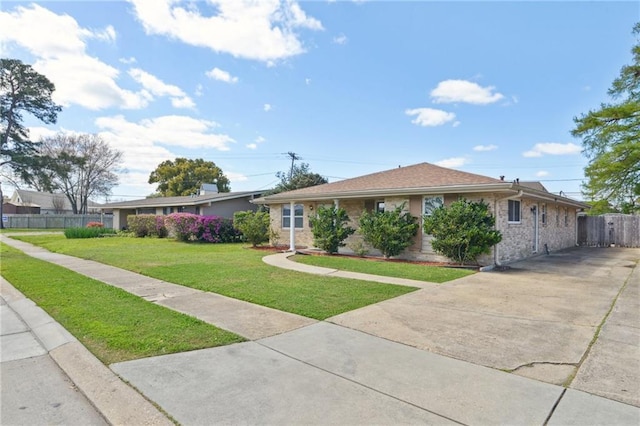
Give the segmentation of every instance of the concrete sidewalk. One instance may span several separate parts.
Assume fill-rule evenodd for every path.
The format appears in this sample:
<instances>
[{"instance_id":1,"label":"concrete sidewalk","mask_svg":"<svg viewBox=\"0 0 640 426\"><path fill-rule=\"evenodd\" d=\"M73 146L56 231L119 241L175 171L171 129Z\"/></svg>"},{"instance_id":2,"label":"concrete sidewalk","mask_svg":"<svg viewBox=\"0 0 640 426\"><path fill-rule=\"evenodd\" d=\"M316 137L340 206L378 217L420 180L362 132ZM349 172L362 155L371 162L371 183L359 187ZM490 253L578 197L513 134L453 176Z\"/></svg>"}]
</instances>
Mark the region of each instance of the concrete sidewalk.
<instances>
[{"instance_id":1,"label":"concrete sidewalk","mask_svg":"<svg viewBox=\"0 0 640 426\"><path fill-rule=\"evenodd\" d=\"M163 304L217 325L236 323L235 308L242 305L250 312L247 318L255 323L243 329L256 340L222 347L136 360L110 365L111 371L94 358L77 341L54 326L64 338L56 349L45 348L77 387L111 424L163 424L169 421L161 413L143 409L146 397L181 424L465 424L594 424L639 425L640 408L592 395L435 354L331 323L315 321L272 310L257 311L235 300L174 285L97 263L55 254L36 247L0 236L0 240L43 260L50 261L124 289L155 303ZM114 371L143 394L143 398L110 372ZM118 401L111 405L100 402L100 397ZM218 305L213 309L206 297L212 297ZM122 418L123 413L141 418ZM91 423L79 420L69 424ZM39 316L26 312L23 317ZM30 330L39 330L34 322ZM43 342L51 338L37 337Z\"/></svg>"},{"instance_id":2,"label":"concrete sidewalk","mask_svg":"<svg viewBox=\"0 0 640 426\"><path fill-rule=\"evenodd\" d=\"M0 276L0 311L1 315L0 362L2 385L0 409L0 424L64 424L100 425L115 424L168 425L174 424L147 400L117 377L69 333L31 300L25 297L4 279Z\"/></svg>"},{"instance_id":3,"label":"concrete sidewalk","mask_svg":"<svg viewBox=\"0 0 640 426\"><path fill-rule=\"evenodd\" d=\"M150 301L177 311L193 316L206 322L235 333L251 340L258 339L286 332L316 322L312 319L220 295L167 282L111 266L92 261L50 252L46 249L0 235L0 241L20 250L33 257L59 265L86 276L119 288Z\"/></svg>"}]
</instances>

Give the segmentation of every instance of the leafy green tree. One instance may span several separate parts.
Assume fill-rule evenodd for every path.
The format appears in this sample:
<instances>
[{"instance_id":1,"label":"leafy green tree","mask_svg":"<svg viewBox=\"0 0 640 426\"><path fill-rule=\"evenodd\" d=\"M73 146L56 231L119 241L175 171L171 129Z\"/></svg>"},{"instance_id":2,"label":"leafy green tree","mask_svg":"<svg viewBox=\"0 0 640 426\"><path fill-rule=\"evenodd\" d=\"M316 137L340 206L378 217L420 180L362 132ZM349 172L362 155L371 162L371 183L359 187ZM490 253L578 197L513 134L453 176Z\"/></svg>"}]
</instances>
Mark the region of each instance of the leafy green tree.
<instances>
[{"instance_id":1,"label":"leafy green tree","mask_svg":"<svg viewBox=\"0 0 640 426\"><path fill-rule=\"evenodd\" d=\"M596 216L608 213L620 213L620 211L612 206L607 200L597 200L595 201L586 202L591 206L587 213L590 216Z\"/></svg>"},{"instance_id":2,"label":"leafy green tree","mask_svg":"<svg viewBox=\"0 0 640 426\"><path fill-rule=\"evenodd\" d=\"M319 248L330 254L334 254L338 252L339 248L345 246L344 240L354 233L355 229L347 225L350 220L345 209L326 206L319 206L317 210L316 215L309 218L314 239L314 245Z\"/></svg>"},{"instance_id":3,"label":"leafy green tree","mask_svg":"<svg viewBox=\"0 0 640 426\"><path fill-rule=\"evenodd\" d=\"M289 172L279 172L275 175L281 180L272 190L266 192L265 195L271 195L279 193L318 185L328 183L328 180L324 177L316 173L312 173L308 163L302 163L299 165L293 165Z\"/></svg>"},{"instance_id":4,"label":"leafy green tree","mask_svg":"<svg viewBox=\"0 0 640 426\"><path fill-rule=\"evenodd\" d=\"M0 64L0 166L7 165L15 172L20 175L27 173L37 152L38 143L29 140L29 130L23 125L23 114L27 113L33 116L45 124L54 124L57 119L57 114L61 111L61 107L52 101L52 95L55 90L55 85L44 76L38 73L30 66L19 60L2 58Z\"/></svg>"},{"instance_id":5,"label":"leafy green tree","mask_svg":"<svg viewBox=\"0 0 640 426\"><path fill-rule=\"evenodd\" d=\"M200 188L202 184L215 183L219 192L230 192L230 182L223 172L214 162L198 159L176 158L175 161L167 160L158 165L156 169L151 172L148 183L152 184L157 183L159 184L156 190L160 196L184 196L196 194Z\"/></svg>"},{"instance_id":6,"label":"leafy green tree","mask_svg":"<svg viewBox=\"0 0 640 426\"><path fill-rule=\"evenodd\" d=\"M381 251L383 255L387 258L398 255L413 243L413 238L417 233L419 226L416 218L408 213L403 211L404 204L390 211L378 212L369 212L365 211L361 216L359 222L361 232L366 243L375 248Z\"/></svg>"},{"instance_id":7,"label":"leafy green tree","mask_svg":"<svg viewBox=\"0 0 640 426\"><path fill-rule=\"evenodd\" d=\"M270 219L269 212L265 211L239 211L234 213L233 222L233 226L242 233L245 239L255 247L261 243L269 241Z\"/></svg>"},{"instance_id":8,"label":"leafy green tree","mask_svg":"<svg viewBox=\"0 0 640 426\"><path fill-rule=\"evenodd\" d=\"M23 177L24 181L38 190L45 192L59 191L65 194L70 203L75 214L86 214L88 210L88 201L95 196L102 196L110 194L112 188L118 184L119 179L116 173L122 160L122 152L112 149L109 144L96 134L69 134L59 133L54 136L42 139L36 157L32 166L33 170Z\"/></svg>"},{"instance_id":9,"label":"leafy green tree","mask_svg":"<svg viewBox=\"0 0 640 426\"><path fill-rule=\"evenodd\" d=\"M606 200L628 213L640 210L640 42L632 48L633 63L622 67L619 77L614 80L608 94L618 103L602 103L599 109L591 111L573 119L576 125L572 132L573 136L582 138L584 151L590 160L584 171L588 180L583 186L585 194L590 200ZM636 36L640 36L640 22L634 26L633 32Z\"/></svg>"},{"instance_id":10,"label":"leafy green tree","mask_svg":"<svg viewBox=\"0 0 640 426\"><path fill-rule=\"evenodd\" d=\"M488 205L482 201L473 203L463 199L453 203L448 207L442 206L434 210L431 215L424 217L424 231L435 238L430 242L435 251L461 264L469 262L476 262L478 255L490 253L490 248L502 240L502 236L500 232L494 229L495 219L489 212Z\"/></svg>"}]
</instances>

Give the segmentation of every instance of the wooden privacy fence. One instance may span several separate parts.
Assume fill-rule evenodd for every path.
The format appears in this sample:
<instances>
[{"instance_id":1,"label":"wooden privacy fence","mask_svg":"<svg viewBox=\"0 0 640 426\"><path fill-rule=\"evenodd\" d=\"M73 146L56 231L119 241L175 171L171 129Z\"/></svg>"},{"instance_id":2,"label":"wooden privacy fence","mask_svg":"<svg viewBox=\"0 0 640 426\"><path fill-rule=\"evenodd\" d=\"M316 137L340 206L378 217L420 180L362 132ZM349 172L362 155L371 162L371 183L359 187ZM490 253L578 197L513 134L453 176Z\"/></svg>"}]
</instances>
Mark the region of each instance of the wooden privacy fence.
<instances>
[{"instance_id":1,"label":"wooden privacy fence","mask_svg":"<svg viewBox=\"0 0 640 426\"><path fill-rule=\"evenodd\" d=\"M634 215L611 214L596 216L582 216L578 217L578 244L588 246L607 247L611 245L622 247L640 247L640 216Z\"/></svg>"},{"instance_id":2,"label":"wooden privacy fence","mask_svg":"<svg viewBox=\"0 0 640 426\"><path fill-rule=\"evenodd\" d=\"M56 229L80 227L86 227L89 222L102 222L105 228L113 228L113 216L96 214L88 215L82 215L66 214L62 215L56 214L7 214L2 217L4 228L26 228L49 229Z\"/></svg>"}]
</instances>

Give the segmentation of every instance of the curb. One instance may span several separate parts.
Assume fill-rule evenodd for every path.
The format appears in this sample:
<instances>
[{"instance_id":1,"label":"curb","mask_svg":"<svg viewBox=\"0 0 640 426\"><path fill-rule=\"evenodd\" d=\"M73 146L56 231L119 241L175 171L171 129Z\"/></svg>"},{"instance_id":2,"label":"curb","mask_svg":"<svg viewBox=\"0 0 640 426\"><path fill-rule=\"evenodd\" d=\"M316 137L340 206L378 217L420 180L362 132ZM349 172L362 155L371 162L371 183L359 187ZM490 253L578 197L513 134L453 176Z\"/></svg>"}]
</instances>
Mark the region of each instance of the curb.
<instances>
[{"instance_id":1,"label":"curb","mask_svg":"<svg viewBox=\"0 0 640 426\"><path fill-rule=\"evenodd\" d=\"M172 421L150 402L134 389L121 380L117 375L106 366L72 335L42 309L25 296L3 277L0 277L0 293L6 302L23 321L51 358L103 417L112 425L174 425Z\"/></svg>"}]
</instances>

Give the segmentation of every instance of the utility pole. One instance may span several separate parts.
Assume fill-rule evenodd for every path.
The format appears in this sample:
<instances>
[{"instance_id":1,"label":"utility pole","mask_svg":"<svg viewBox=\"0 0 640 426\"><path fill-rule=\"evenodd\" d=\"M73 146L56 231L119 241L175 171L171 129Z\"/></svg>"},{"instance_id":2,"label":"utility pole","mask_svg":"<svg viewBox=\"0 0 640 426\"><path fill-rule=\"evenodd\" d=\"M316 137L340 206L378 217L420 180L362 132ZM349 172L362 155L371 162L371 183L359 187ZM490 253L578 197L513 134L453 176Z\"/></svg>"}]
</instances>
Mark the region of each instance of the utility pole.
<instances>
[{"instance_id":1,"label":"utility pole","mask_svg":"<svg viewBox=\"0 0 640 426\"><path fill-rule=\"evenodd\" d=\"M291 159L291 166L290 170L289 179L291 181L293 173L294 167L294 163L296 160L300 160L303 158L299 157L296 153L289 151L291 152L287 152L287 154Z\"/></svg>"}]
</instances>

